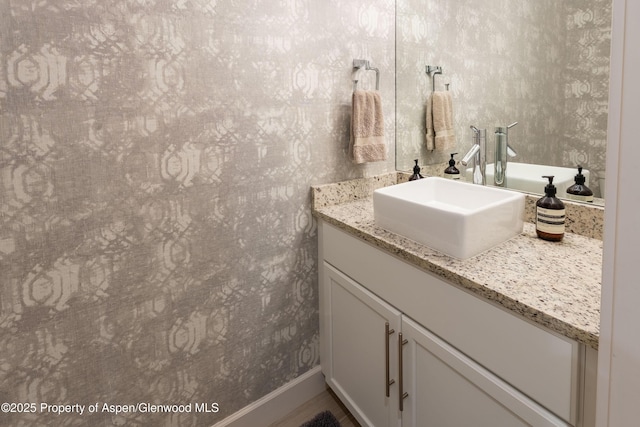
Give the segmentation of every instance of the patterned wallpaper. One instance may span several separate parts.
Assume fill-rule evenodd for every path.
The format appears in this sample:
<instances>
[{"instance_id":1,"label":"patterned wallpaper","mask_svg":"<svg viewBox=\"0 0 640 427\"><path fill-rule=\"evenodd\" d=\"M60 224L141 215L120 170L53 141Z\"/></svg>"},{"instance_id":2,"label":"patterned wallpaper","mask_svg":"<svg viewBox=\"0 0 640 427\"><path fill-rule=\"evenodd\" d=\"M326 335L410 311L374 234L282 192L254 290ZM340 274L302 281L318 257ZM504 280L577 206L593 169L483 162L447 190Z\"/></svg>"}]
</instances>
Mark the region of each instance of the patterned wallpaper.
<instances>
[{"instance_id":1,"label":"patterned wallpaper","mask_svg":"<svg viewBox=\"0 0 640 427\"><path fill-rule=\"evenodd\" d=\"M263 396L318 364L316 231L309 204L310 185L394 171L394 62L395 4L393 0L38 0L0 0L0 393L0 402L37 403L35 413L0 414L0 426L209 426ZM347 157L353 58L368 59L380 69L389 161L356 167ZM165 413L104 411L103 404L129 405L140 403L202 406ZM55 414L41 408L40 404L86 405L84 413ZM363 85L371 85L372 76L360 75ZM102 405L90 414L88 404Z\"/></svg>"},{"instance_id":2,"label":"patterned wallpaper","mask_svg":"<svg viewBox=\"0 0 640 427\"><path fill-rule=\"evenodd\" d=\"M611 14L611 0L517 0L513 1L495 0L460 0L453 2L434 0L398 0L397 63L397 93L398 169L410 171L414 158L420 158L421 164L442 163L448 159L448 153L427 151L424 144L425 102L432 89L431 81L425 72L425 65L441 65L445 74L436 76L436 90L444 90L444 83L450 82L454 100L454 110L459 160L471 146L471 125L487 129L488 159L493 159L494 128L518 121L518 125L510 130L510 142L519 155L513 161L572 167L580 163L592 172L590 185L597 194L599 188L598 177L604 177L605 165Z\"/></svg>"}]
</instances>

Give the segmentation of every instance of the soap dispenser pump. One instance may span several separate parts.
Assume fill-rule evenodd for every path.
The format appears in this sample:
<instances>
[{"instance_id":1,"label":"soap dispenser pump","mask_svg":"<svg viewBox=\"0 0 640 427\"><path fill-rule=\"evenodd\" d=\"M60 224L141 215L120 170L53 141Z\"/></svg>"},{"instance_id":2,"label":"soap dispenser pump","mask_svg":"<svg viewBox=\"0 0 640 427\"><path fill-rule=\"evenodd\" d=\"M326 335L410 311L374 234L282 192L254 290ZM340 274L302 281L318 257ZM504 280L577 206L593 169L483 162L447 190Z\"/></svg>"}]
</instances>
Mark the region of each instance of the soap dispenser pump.
<instances>
[{"instance_id":1,"label":"soap dispenser pump","mask_svg":"<svg viewBox=\"0 0 640 427\"><path fill-rule=\"evenodd\" d=\"M586 179L582 172L582 166L578 165L578 174L574 177L575 184L571 186L566 190L568 198L573 200L589 202L593 202L594 198L592 190L588 188L585 184Z\"/></svg>"},{"instance_id":2,"label":"soap dispenser pump","mask_svg":"<svg viewBox=\"0 0 640 427\"><path fill-rule=\"evenodd\" d=\"M411 181L424 178L420 173L420 168L418 165L418 159L415 159L415 165L413 168L413 174L409 179L409 181Z\"/></svg>"},{"instance_id":3,"label":"soap dispenser pump","mask_svg":"<svg viewBox=\"0 0 640 427\"><path fill-rule=\"evenodd\" d=\"M454 155L456 155L459 153L451 153L451 158L449 161L449 166L445 169L444 173L444 177L447 178L456 180L460 179L460 172L455 166L456 161L454 159Z\"/></svg>"},{"instance_id":4,"label":"soap dispenser pump","mask_svg":"<svg viewBox=\"0 0 640 427\"><path fill-rule=\"evenodd\" d=\"M553 180L554 176L542 176L550 181L545 187L545 196L539 199L536 204L536 232L538 237L544 240L553 241L560 241L564 238L566 216L564 203L556 197L556 188L553 184Z\"/></svg>"}]
</instances>

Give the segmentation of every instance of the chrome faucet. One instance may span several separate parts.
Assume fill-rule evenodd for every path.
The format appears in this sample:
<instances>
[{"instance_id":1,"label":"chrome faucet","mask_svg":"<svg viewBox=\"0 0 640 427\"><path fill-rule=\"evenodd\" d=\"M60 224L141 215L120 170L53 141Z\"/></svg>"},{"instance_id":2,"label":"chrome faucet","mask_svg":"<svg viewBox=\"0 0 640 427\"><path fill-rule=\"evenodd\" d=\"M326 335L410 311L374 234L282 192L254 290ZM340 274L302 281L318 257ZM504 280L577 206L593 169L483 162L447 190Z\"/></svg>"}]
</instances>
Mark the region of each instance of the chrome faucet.
<instances>
[{"instance_id":1,"label":"chrome faucet","mask_svg":"<svg viewBox=\"0 0 640 427\"><path fill-rule=\"evenodd\" d=\"M508 139L508 130L519 123L515 122L506 127L495 127L495 141L494 184L497 186L504 186L505 182L507 167L507 161L508 157L514 157L518 154L509 146Z\"/></svg>"},{"instance_id":2,"label":"chrome faucet","mask_svg":"<svg viewBox=\"0 0 640 427\"><path fill-rule=\"evenodd\" d=\"M479 130L479 129L472 125L470 127L473 132L472 138L473 146L466 154L461 161L462 165L467 166L469 162L473 159L474 163L473 168L473 183L475 184L486 185L486 129Z\"/></svg>"}]
</instances>

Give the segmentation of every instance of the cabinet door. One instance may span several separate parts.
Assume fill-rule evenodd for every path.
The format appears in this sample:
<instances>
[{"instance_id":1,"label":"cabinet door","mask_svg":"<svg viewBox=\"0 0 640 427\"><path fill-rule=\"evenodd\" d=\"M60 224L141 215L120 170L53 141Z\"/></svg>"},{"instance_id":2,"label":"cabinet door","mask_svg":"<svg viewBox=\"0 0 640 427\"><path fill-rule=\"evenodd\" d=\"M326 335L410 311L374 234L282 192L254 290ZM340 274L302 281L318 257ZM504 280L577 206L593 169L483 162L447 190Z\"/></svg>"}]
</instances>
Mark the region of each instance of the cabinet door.
<instances>
[{"instance_id":1,"label":"cabinet door","mask_svg":"<svg viewBox=\"0 0 640 427\"><path fill-rule=\"evenodd\" d=\"M472 426L476 427L555 426L566 426L566 423L516 390L436 336L408 318L404 316L402 326L403 339L407 340L402 351L404 390L408 395L404 401L404 409L402 413L403 427L447 427Z\"/></svg>"},{"instance_id":2,"label":"cabinet door","mask_svg":"<svg viewBox=\"0 0 640 427\"><path fill-rule=\"evenodd\" d=\"M325 263L323 288L325 303L323 309L331 312L322 314L329 321L324 331L323 344L329 346L328 359L321 362L327 382L363 426L382 427L399 425L397 391L397 348L395 344L400 330L401 316L399 312L329 265ZM387 387L387 371L389 380L394 383ZM394 332L387 334L387 330Z\"/></svg>"}]
</instances>

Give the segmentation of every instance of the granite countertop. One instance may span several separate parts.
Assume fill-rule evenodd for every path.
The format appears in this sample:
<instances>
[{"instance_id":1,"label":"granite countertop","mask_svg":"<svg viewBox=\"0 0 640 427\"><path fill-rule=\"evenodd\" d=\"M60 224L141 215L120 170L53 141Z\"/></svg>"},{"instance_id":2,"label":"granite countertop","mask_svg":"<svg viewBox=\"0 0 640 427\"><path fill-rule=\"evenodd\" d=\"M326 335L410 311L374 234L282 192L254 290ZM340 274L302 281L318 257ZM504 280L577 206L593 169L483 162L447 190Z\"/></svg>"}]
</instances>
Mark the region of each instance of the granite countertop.
<instances>
[{"instance_id":1,"label":"granite countertop","mask_svg":"<svg viewBox=\"0 0 640 427\"><path fill-rule=\"evenodd\" d=\"M366 197L350 201L351 197L344 195L346 189L342 186L342 199L335 204L314 203L313 212L315 216L424 270L435 274L450 282L562 335L597 349L599 336L602 248L602 240L567 232L562 242L548 242L537 238L534 224L525 222L523 233L498 246L466 260L458 260L396 234L377 227L374 222L372 198ZM373 186L391 185L383 179Z\"/></svg>"}]
</instances>

